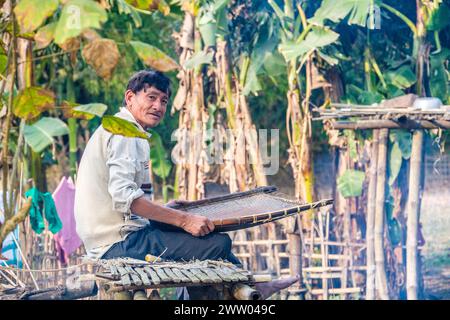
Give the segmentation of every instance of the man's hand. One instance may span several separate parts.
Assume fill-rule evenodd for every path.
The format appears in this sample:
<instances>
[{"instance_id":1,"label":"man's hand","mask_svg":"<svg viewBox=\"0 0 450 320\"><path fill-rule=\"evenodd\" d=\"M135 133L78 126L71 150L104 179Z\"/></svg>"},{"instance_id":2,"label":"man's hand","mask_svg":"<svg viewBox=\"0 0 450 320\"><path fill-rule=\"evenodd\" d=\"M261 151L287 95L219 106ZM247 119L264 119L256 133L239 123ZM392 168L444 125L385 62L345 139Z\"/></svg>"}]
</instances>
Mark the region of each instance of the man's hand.
<instances>
[{"instance_id":1,"label":"man's hand","mask_svg":"<svg viewBox=\"0 0 450 320\"><path fill-rule=\"evenodd\" d=\"M189 201L179 200L172 201L163 206L154 203L143 197L139 197L132 202L131 209L132 212L148 219L163 223L172 225L183 229L194 236L205 236L214 230L215 226L208 218L201 216L187 213L187 212L178 210L172 207L173 205L190 203Z\"/></svg>"},{"instance_id":2,"label":"man's hand","mask_svg":"<svg viewBox=\"0 0 450 320\"><path fill-rule=\"evenodd\" d=\"M213 231L215 227L213 223L207 218L203 216L187 214L185 217L184 221L182 222L181 227L182 228L187 232L197 237L206 235Z\"/></svg>"}]
</instances>

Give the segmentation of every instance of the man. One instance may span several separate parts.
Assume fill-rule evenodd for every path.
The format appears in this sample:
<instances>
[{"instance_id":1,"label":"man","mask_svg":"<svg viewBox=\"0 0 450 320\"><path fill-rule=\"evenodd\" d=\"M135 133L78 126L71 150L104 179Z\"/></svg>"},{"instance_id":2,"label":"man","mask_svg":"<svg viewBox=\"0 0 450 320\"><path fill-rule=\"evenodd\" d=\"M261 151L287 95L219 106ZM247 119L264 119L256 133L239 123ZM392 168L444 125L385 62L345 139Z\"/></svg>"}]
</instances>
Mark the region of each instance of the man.
<instances>
[{"instance_id":1,"label":"man","mask_svg":"<svg viewBox=\"0 0 450 320\"><path fill-rule=\"evenodd\" d=\"M149 160L150 152L147 140L139 138L133 138L112 134L100 126L89 140L80 163L76 185L75 208L76 229L90 257L107 259L124 256L143 260L148 253L169 260L214 259L224 259L236 264L241 263L231 252L231 240L228 235L214 232L214 224L206 217L190 214L154 203L148 197L151 193L151 184L149 172ZM124 96L123 106L116 116L131 122L140 130L147 134L146 130L156 126L163 119L171 93L169 79L159 72L145 70L136 73L129 81ZM298 279L295 277L258 287L265 298L294 282ZM178 227L180 231L174 231L169 228L161 228L148 220L160 222Z\"/></svg>"},{"instance_id":2,"label":"man","mask_svg":"<svg viewBox=\"0 0 450 320\"><path fill-rule=\"evenodd\" d=\"M125 256L143 260L145 255L149 254L171 260L210 259L226 259L235 263L240 263L231 253L231 240L227 234L211 233L214 229L213 223L205 217L187 213L154 203L144 193L151 194L151 181L149 181L149 162L150 152L148 142L144 139L127 137L110 133L100 126L95 132L87 144L79 167L76 185L75 212L78 233L83 242L89 256L96 258L110 258ZM123 106L116 116L134 123L140 130L146 133L146 129L154 127L164 118L171 92L169 79L160 72L150 71L140 71L130 78L124 97ZM180 231L167 231L153 226L148 219L180 227Z\"/></svg>"}]
</instances>

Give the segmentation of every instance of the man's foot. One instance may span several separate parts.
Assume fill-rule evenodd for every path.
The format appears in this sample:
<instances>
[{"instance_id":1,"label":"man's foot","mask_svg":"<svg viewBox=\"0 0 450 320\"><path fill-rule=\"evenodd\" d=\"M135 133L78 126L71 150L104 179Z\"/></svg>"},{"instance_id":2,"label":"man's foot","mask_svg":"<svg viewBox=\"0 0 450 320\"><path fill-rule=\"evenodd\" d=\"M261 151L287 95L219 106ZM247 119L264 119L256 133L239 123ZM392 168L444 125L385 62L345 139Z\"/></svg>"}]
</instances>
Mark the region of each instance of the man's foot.
<instances>
[{"instance_id":1,"label":"man's foot","mask_svg":"<svg viewBox=\"0 0 450 320\"><path fill-rule=\"evenodd\" d=\"M281 290L286 288L299 281L300 278L298 274L297 276L280 279L268 282L258 283L255 284L255 288L260 292L263 300L267 299L268 298L275 293L280 291Z\"/></svg>"}]
</instances>

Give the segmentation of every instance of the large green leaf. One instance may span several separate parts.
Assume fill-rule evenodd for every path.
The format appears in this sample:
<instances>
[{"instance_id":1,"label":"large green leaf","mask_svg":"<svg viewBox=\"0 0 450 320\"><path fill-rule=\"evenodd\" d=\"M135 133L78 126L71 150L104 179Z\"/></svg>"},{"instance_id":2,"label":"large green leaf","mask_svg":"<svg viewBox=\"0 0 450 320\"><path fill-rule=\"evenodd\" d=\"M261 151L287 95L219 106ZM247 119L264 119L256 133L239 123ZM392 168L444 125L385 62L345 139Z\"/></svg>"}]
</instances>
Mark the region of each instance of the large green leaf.
<instances>
[{"instance_id":1,"label":"large green leaf","mask_svg":"<svg viewBox=\"0 0 450 320\"><path fill-rule=\"evenodd\" d=\"M102 117L106 110L107 110L107 106L105 104L97 103L91 103L89 104L79 105L72 108L72 117L77 118L79 118L89 120L93 119L95 116Z\"/></svg>"},{"instance_id":2,"label":"large green leaf","mask_svg":"<svg viewBox=\"0 0 450 320\"><path fill-rule=\"evenodd\" d=\"M365 176L364 172L357 170L347 170L342 176L338 178L337 187L342 196L346 198L351 197L356 197L362 194L363 185Z\"/></svg>"},{"instance_id":3,"label":"large green leaf","mask_svg":"<svg viewBox=\"0 0 450 320\"><path fill-rule=\"evenodd\" d=\"M292 60L302 56L311 50L320 48L335 42L339 37L340 35L328 28L320 27L313 27L304 40L299 43L296 43L292 41L283 43L280 46L280 51L284 56L286 61Z\"/></svg>"},{"instance_id":4,"label":"large green leaf","mask_svg":"<svg viewBox=\"0 0 450 320\"><path fill-rule=\"evenodd\" d=\"M404 65L402 66L396 70L392 70L387 72L385 76L386 81L389 83L402 89L405 89L411 87L416 81L416 77L413 71L409 65Z\"/></svg>"},{"instance_id":5,"label":"large green leaf","mask_svg":"<svg viewBox=\"0 0 450 320\"><path fill-rule=\"evenodd\" d=\"M54 141L53 137L64 135L69 133L68 127L64 122L57 118L44 117L32 125L25 125L24 130L24 137L26 142L35 152L40 153L48 146L55 142Z\"/></svg>"},{"instance_id":6,"label":"large green leaf","mask_svg":"<svg viewBox=\"0 0 450 320\"><path fill-rule=\"evenodd\" d=\"M22 33L28 33L33 31L37 29L47 18L53 14L58 7L60 1L56 0L20 0L14 9L15 14Z\"/></svg>"},{"instance_id":7,"label":"large green leaf","mask_svg":"<svg viewBox=\"0 0 450 320\"><path fill-rule=\"evenodd\" d=\"M271 75L269 76L274 76L285 75L287 71L286 70L286 64L282 55L277 51L275 51L264 60L264 68L267 74Z\"/></svg>"},{"instance_id":8,"label":"large green leaf","mask_svg":"<svg viewBox=\"0 0 450 320\"><path fill-rule=\"evenodd\" d=\"M217 21L214 16L214 8L211 6L204 6L200 17L198 20L198 25L199 31L203 40L205 47L215 46L216 42Z\"/></svg>"},{"instance_id":9,"label":"large green leaf","mask_svg":"<svg viewBox=\"0 0 450 320\"><path fill-rule=\"evenodd\" d=\"M40 115L43 111L51 109L54 105L55 101L55 97L53 92L43 88L39 87L29 87L19 92L19 94L15 97L14 102L14 106L13 111L14 115L23 119L27 120L35 118Z\"/></svg>"},{"instance_id":10,"label":"large green leaf","mask_svg":"<svg viewBox=\"0 0 450 320\"><path fill-rule=\"evenodd\" d=\"M161 178L165 179L169 176L172 165L167 158L167 152L165 149L160 136L158 133L152 130L151 134L150 143L150 156L152 163L152 169L155 174Z\"/></svg>"},{"instance_id":11,"label":"large green leaf","mask_svg":"<svg viewBox=\"0 0 450 320\"><path fill-rule=\"evenodd\" d=\"M104 116L102 119L102 125L105 130L114 134L121 135L128 137L135 137L144 139L148 140L147 134L142 131L133 123L118 117L112 116Z\"/></svg>"},{"instance_id":12,"label":"large green leaf","mask_svg":"<svg viewBox=\"0 0 450 320\"><path fill-rule=\"evenodd\" d=\"M139 57L143 62L146 65L162 72L166 72L177 69L179 68L178 63L162 51L155 47L145 43L138 41L131 41L130 43L136 52Z\"/></svg>"},{"instance_id":13,"label":"large green leaf","mask_svg":"<svg viewBox=\"0 0 450 320\"><path fill-rule=\"evenodd\" d=\"M4 49L1 45L0 47L0 74L4 75L7 69L8 63L8 58Z\"/></svg>"},{"instance_id":14,"label":"large green leaf","mask_svg":"<svg viewBox=\"0 0 450 320\"><path fill-rule=\"evenodd\" d=\"M213 58L213 53L211 52L207 52L201 51L196 53L189 59L184 63L183 67L187 69L193 69L202 64L209 64L211 63Z\"/></svg>"},{"instance_id":15,"label":"large green leaf","mask_svg":"<svg viewBox=\"0 0 450 320\"><path fill-rule=\"evenodd\" d=\"M450 50L444 48L439 54L435 54L430 56L430 61L431 71L429 80L431 93L433 97L437 97L446 102L449 97L449 80L448 71L445 66L446 61L450 55Z\"/></svg>"},{"instance_id":16,"label":"large green leaf","mask_svg":"<svg viewBox=\"0 0 450 320\"><path fill-rule=\"evenodd\" d=\"M102 23L107 20L107 13L97 2L90 0L70 0L65 3L54 34L55 43L61 44L70 38L80 35L85 29L92 28L100 28Z\"/></svg>"},{"instance_id":17,"label":"large green leaf","mask_svg":"<svg viewBox=\"0 0 450 320\"><path fill-rule=\"evenodd\" d=\"M410 158L412 149L412 136L411 132L407 130L397 129L392 129L389 136L392 143L397 143L399 148L401 152L402 157L406 160Z\"/></svg>"},{"instance_id":18,"label":"large green leaf","mask_svg":"<svg viewBox=\"0 0 450 320\"><path fill-rule=\"evenodd\" d=\"M136 27L136 28L140 28L142 25L142 20L138 12L134 7L130 5L124 0L116 0L117 8L119 14L127 14L131 16Z\"/></svg>"},{"instance_id":19,"label":"large green leaf","mask_svg":"<svg viewBox=\"0 0 450 320\"><path fill-rule=\"evenodd\" d=\"M278 37L274 36L267 38L268 30L263 30L260 34L257 42L253 51L251 55L249 68L247 74L244 85L243 92L244 95L247 95L251 92L256 93L261 90L261 86L258 80L258 74L260 74L263 67L265 61L271 57L278 43Z\"/></svg>"},{"instance_id":20,"label":"large green leaf","mask_svg":"<svg viewBox=\"0 0 450 320\"><path fill-rule=\"evenodd\" d=\"M329 19L334 22L338 22L347 17L348 17L348 24L355 24L366 27L368 21L369 15L374 14L370 11L372 0L340 0L337 2L334 0L323 0L320 7L315 13L313 17L309 19L309 22L315 24L324 25L325 20Z\"/></svg>"},{"instance_id":21,"label":"large green leaf","mask_svg":"<svg viewBox=\"0 0 450 320\"><path fill-rule=\"evenodd\" d=\"M401 166L403 160L401 151L397 143L394 143L391 148L391 150L389 156L389 179L388 181L389 185L392 185L396 179L400 171Z\"/></svg>"},{"instance_id":22,"label":"large green leaf","mask_svg":"<svg viewBox=\"0 0 450 320\"><path fill-rule=\"evenodd\" d=\"M432 31L436 31L441 30L450 25L450 5L447 3L441 3L438 7L432 10L429 17L426 22L426 26L428 30Z\"/></svg>"}]
</instances>

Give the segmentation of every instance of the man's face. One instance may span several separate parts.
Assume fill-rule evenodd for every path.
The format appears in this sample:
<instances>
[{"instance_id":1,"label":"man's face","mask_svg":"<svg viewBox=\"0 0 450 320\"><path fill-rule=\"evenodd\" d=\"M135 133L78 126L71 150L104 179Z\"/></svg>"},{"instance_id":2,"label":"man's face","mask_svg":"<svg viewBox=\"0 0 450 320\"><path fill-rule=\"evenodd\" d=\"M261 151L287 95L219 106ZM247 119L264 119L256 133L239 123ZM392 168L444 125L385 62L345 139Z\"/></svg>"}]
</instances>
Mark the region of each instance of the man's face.
<instances>
[{"instance_id":1,"label":"man's face","mask_svg":"<svg viewBox=\"0 0 450 320\"><path fill-rule=\"evenodd\" d=\"M125 98L128 108L138 123L145 129L155 127L164 117L169 99L167 93L161 91L152 86L150 87L147 86L139 92L135 93L128 89L125 94Z\"/></svg>"}]
</instances>

